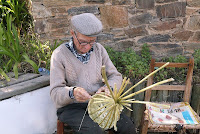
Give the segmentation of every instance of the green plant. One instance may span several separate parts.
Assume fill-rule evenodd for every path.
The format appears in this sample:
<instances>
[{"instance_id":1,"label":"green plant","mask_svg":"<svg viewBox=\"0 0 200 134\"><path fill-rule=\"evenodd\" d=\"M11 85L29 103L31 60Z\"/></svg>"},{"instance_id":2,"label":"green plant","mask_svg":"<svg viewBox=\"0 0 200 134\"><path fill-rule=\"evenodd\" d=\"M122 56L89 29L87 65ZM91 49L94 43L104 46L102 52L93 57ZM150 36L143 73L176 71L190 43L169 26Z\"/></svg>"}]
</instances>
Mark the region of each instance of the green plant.
<instances>
[{"instance_id":1,"label":"green plant","mask_svg":"<svg viewBox=\"0 0 200 134\"><path fill-rule=\"evenodd\" d=\"M6 24L6 16L10 16L11 15L13 16L12 20L14 24L17 28L17 29L19 36L21 32L24 33L28 30L29 27L33 25L33 19L30 13L29 8L29 4L30 4L29 0L0 0L0 22L2 22L5 26Z\"/></svg>"},{"instance_id":2,"label":"green plant","mask_svg":"<svg viewBox=\"0 0 200 134\"><path fill-rule=\"evenodd\" d=\"M182 68L166 68L164 69L163 69L158 73L155 75L155 81L160 81L160 80L172 77L174 78L176 83L183 83L185 80L186 74L187 76L186 71L186 69ZM181 63L188 62L188 60L185 56L179 55L175 56L177 57L166 57L161 59L160 61L164 62L168 62Z\"/></svg>"},{"instance_id":3,"label":"green plant","mask_svg":"<svg viewBox=\"0 0 200 134\"><path fill-rule=\"evenodd\" d=\"M151 58L149 49L147 44L144 44L142 47L141 53L140 54L136 54L136 53L134 50L130 49L128 49L122 52L116 51L109 47L106 47L106 49L108 53L111 60L118 70L121 73L125 76L130 78L134 80L139 79L140 79L148 73L149 63Z\"/></svg>"},{"instance_id":4,"label":"green plant","mask_svg":"<svg viewBox=\"0 0 200 134\"><path fill-rule=\"evenodd\" d=\"M200 83L200 49L196 49L194 53L193 52L194 61L194 65L193 78L193 82L196 83Z\"/></svg>"},{"instance_id":5,"label":"green plant","mask_svg":"<svg viewBox=\"0 0 200 134\"><path fill-rule=\"evenodd\" d=\"M34 32L29 32L29 35L24 36L23 39L23 45L25 48L25 50L29 57L36 62L37 62L39 67L45 67L46 69L50 69L50 62L51 56L54 50L64 42L62 41L55 40L53 44L52 45L50 41L41 42L37 36Z\"/></svg>"},{"instance_id":6,"label":"green plant","mask_svg":"<svg viewBox=\"0 0 200 134\"><path fill-rule=\"evenodd\" d=\"M21 41L16 28L14 24L12 24L12 16L10 15L6 17L6 26L1 23L0 26L0 55L3 55L8 57L4 57L8 60L7 63L7 67L10 65L12 65L12 68L16 78L18 78L18 70L21 66L22 61L23 62L26 62L32 65L32 66L37 73L38 68L37 64L28 57L27 53L23 52L25 51L23 47L21 45ZM6 77L8 76L5 76L5 72L1 70L1 74ZM11 70L6 70L9 71Z\"/></svg>"}]
</instances>

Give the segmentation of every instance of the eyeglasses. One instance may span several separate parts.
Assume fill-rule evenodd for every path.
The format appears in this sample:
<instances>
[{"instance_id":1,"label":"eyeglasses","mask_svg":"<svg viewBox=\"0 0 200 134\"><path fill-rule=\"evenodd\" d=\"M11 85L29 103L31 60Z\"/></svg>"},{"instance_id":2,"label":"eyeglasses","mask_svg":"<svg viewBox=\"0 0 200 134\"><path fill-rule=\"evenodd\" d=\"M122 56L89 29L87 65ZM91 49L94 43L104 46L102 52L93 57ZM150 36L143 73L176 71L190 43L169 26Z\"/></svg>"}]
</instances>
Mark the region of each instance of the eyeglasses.
<instances>
[{"instance_id":1,"label":"eyeglasses","mask_svg":"<svg viewBox=\"0 0 200 134\"><path fill-rule=\"evenodd\" d=\"M74 30L75 36L80 45L84 46L88 44L92 45L96 43L95 41L89 42L80 42L78 38L77 37L76 32Z\"/></svg>"}]
</instances>

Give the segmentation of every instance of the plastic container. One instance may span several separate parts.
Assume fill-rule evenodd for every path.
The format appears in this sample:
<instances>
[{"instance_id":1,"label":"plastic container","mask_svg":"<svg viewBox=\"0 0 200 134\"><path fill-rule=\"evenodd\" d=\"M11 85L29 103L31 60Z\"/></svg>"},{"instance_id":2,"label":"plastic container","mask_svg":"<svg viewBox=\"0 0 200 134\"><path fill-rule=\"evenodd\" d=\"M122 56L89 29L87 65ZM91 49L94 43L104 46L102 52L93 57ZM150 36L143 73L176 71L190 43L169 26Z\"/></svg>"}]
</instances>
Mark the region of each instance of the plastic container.
<instances>
[{"instance_id":1,"label":"plastic container","mask_svg":"<svg viewBox=\"0 0 200 134\"><path fill-rule=\"evenodd\" d=\"M50 71L47 69L43 68L39 68L38 70L41 75L50 75Z\"/></svg>"}]
</instances>

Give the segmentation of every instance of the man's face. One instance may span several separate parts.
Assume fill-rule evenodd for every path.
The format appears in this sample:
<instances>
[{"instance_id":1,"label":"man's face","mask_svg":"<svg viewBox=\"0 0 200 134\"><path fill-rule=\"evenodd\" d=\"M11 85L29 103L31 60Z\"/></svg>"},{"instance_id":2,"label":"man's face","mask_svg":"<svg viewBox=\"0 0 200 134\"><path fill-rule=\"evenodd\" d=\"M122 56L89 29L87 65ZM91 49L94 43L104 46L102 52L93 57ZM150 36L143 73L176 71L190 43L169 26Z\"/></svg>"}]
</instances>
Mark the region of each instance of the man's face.
<instances>
[{"instance_id":1,"label":"man's face","mask_svg":"<svg viewBox=\"0 0 200 134\"><path fill-rule=\"evenodd\" d=\"M73 35L74 43L74 44L78 53L81 54L87 53L92 47L93 44L94 46L96 39L96 37L89 37L77 32L71 31L72 37Z\"/></svg>"}]
</instances>

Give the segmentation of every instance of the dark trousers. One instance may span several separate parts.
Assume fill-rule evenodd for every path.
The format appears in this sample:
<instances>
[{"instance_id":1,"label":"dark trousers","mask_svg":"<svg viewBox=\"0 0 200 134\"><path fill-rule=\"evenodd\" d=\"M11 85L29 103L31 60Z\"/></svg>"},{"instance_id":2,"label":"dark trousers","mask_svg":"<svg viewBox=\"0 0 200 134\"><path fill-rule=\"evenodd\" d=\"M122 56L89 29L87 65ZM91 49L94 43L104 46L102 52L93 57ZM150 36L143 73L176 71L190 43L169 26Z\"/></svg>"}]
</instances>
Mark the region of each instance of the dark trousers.
<instances>
[{"instance_id":1,"label":"dark trousers","mask_svg":"<svg viewBox=\"0 0 200 134\"><path fill-rule=\"evenodd\" d=\"M68 124L76 133L83 134L104 134L104 130L98 126L98 124L94 122L93 121L89 116L87 112L82 123L82 125L80 131L78 131L80 125L84 114L87 107L87 103L74 103L58 109L57 112L58 119L63 122ZM114 133L118 134L136 134L135 129L134 123L131 120L131 119L122 113L120 116L120 120L117 123L117 132Z\"/></svg>"}]
</instances>

